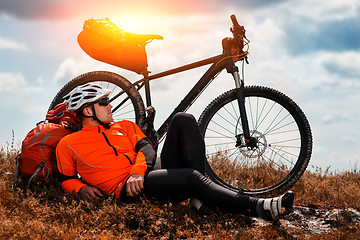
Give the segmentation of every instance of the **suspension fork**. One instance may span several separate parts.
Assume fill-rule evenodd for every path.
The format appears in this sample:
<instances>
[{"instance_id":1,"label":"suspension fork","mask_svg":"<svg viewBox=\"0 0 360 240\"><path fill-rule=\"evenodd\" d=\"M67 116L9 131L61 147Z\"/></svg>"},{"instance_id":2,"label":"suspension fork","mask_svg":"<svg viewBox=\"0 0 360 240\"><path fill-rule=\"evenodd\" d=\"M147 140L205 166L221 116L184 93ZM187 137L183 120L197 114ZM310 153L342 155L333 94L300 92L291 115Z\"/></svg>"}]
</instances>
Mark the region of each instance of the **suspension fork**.
<instances>
[{"instance_id":1,"label":"suspension fork","mask_svg":"<svg viewBox=\"0 0 360 240\"><path fill-rule=\"evenodd\" d=\"M234 39L230 38L224 38L222 42L224 56L227 56L225 67L228 73L231 73L234 79L236 88L236 95L240 113L241 122L243 130L243 134L247 145L251 144L251 140L249 127L248 120L245 107L244 83L244 80L240 78L239 70L231 56L233 55L231 49L231 48L234 44ZM237 138L240 136L236 136Z\"/></svg>"},{"instance_id":2,"label":"suspension fork","mask_svg":"<svg viewBox=\"0 0 360 240\"><path fill-rule=\"evenodd\" d=\"M232 67L227 69L228 72L231 73L234 79L236 87L236 95L239 108L241 121L245 140L249 143L250 137L250 133L247 115L246 113L245 104L244 83L243 79L240 78L239 70L237 66L233 65Z\"/></svg>"},{"instance_id":3,"label":"suspension fork","mask_svg":"<svg viewBox=\"0 0 360 240\"><path fill-rule=\"evenodd\" d=\"M235 64L234 60L231 55L233 55L231 50L232 46L236 46L236 43L233 38L224 38L222 42L224 56L228 57L227 58L225 67L228 73L231 73L234 79L236 87L236 95L240 113L240 117L243 131L243 136L246 142L246 145L251 148L256 147L256 142L253 137L251 139L249 127L248 120L245 107L244 81L244 80L240 78L239 69ZM237 140L236 147L241 146L241 135L236 136Z\"/></svg>"}]
</instances>

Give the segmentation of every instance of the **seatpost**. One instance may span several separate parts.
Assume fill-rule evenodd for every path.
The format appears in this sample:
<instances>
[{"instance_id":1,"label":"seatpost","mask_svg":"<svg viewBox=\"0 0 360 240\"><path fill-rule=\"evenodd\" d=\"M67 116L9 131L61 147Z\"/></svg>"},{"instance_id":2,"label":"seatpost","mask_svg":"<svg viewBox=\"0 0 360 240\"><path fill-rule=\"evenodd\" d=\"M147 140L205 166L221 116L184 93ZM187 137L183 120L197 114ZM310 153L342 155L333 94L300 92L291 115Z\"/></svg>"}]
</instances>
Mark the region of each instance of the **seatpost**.
<instances>
[{"instance_id":1,"label":"seatpost","mask_svg":"<svg viewBox=\"0 0 360 240\"><path fill-rule=\"evenodd\" d=\"M147 115L143 126L142 129L145 134L150 140L153 144L153 145L157 150L158 140L158 135L154 128L154 120L156 111L155 110L151 103L150 89L149 82L150 81L148 75L150 72L145 70L142 74L144 77L145 94L146 98L146 103L147 107L145 109Z\"/></svg>"},{"instance_id":2,"label":"seatpost","mask_svg":"<svg viewBox=\"0 0 360 240\"><path fill-rule=\"evenodd\" d=\"M148 76L150 72L146 70L147 71L142 72L142 74L144 77L145 93L146 99L146 103L147 107L148 107L152 106L150 92L149 80Z\"/></svg>"}]
</instances>

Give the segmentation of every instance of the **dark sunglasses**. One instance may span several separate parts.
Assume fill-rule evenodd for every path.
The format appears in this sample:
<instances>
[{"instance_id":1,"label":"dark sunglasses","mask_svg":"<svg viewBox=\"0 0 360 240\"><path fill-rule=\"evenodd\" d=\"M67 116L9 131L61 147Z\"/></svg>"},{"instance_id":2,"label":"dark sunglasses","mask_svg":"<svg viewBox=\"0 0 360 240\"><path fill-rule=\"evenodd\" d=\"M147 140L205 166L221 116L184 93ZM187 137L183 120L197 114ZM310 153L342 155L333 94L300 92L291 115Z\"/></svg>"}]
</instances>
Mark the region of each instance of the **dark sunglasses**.
<instances>
[{"instance_id":1,"label":"dark sunglasses","mask_svg":"<svg viewBox=\"0 0 360 240\"><path fill-rule=\"evenodd\" d=\"M108 105L110 102L109 98L107 97L103 98L102 98L98 100L95 102L93 103L96 104L97 103L101 106L108 106Z\"/></svg>"}]
</instances>

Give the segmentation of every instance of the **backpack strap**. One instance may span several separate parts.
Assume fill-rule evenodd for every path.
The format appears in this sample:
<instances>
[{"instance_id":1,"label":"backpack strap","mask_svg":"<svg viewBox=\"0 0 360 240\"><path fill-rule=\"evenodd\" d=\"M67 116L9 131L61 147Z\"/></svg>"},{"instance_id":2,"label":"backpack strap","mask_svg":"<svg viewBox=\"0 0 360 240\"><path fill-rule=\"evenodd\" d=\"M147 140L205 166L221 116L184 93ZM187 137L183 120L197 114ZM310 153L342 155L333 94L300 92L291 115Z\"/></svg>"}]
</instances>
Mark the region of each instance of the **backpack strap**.
<instances>
[{"instance_id":1,"label":"backpack strap","mask_svg":"<svg viewBox=\"0 0 360 240\"><path fill-rule=\"evenodd\" d=\"M16 190L15 189L16 182L19 174L19 160L20 154L19 154L15 157L16 161L16 166L15 170L13 183L12 186L12 190Z\"/></svg>"},{"instance_id":2,"label":"backpack strap","mask_svg":"<svg viewBox=\"0 0 360 240\"><path fill-rule=\"evenodd\" d=\"M45 161L43 160L40 164L36 171L35 172L30 178L28 182L27 188L30 188L31 181L36 178L38 174L41 170L42 169L43 169L45 165Z\"/></svg>"}]
</instances>

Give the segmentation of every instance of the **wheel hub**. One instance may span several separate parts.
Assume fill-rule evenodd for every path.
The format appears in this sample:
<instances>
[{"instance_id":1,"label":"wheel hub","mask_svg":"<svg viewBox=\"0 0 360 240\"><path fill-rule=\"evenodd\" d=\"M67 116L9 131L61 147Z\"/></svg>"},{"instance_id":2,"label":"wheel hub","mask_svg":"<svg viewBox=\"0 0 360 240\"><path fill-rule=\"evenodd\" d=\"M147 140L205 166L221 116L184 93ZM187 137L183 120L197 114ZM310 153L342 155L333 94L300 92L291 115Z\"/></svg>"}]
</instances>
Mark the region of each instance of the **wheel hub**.
<instances>
[{"instance_id":1,"label":"wheel hub","mask_svg":"<svg viewBox=\"0 0 360 240\"><path fill-rule=\"evenodd\" d=\"M250 133L251 136L250 139L245 139L243 134L240 134L236 135L236 145L235 145L245 157L250 158L258 158L262 156L268 146L267 141L265 135L260 132L256 130L251 130Z\"/></svg>"}]
</instances>

